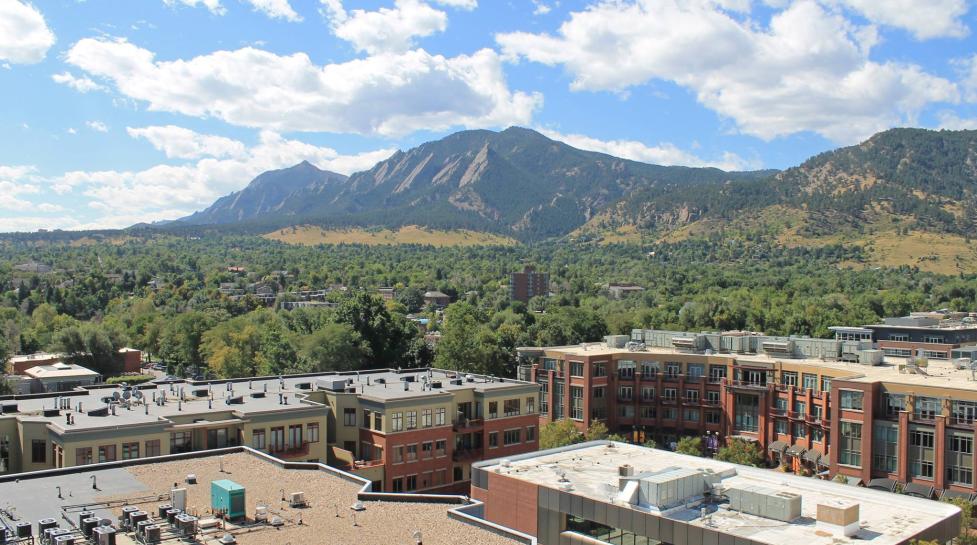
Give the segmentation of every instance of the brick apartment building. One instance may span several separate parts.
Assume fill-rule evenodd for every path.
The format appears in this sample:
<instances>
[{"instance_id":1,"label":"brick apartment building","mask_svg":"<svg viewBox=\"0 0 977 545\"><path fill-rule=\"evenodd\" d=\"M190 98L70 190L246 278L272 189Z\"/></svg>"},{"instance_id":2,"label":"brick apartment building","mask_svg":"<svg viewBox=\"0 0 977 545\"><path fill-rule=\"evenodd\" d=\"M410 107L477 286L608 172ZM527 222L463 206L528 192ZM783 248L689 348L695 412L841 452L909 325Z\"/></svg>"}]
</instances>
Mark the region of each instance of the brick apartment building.
<instances>
[{"instance_id":1,"label":"brick apartment building","mask_svg":"<svg viewBox=\"0 0 977 545\"><path fill-rule=\"evenodd\" d=\"M526 265L522 272L514 272L510 273L509 284L509 296L511 300L516 300L528 303L531 298L538 296L544 296L548 295L549 289L549 273L537 272L534 267Z\"/></svg>"},{"instance_id":2,"label":"brick apartment building","mask_svg":"<svg viewBox=\"0 0 977 545\"><path fill-rule=\"evenodd\" d=\"M604 342L565 347L521 348L520 377L541 384L540 420L570 418L582 430L594 420L604 420L609 428L639 442L652 438L665 446L683 436L736 436L757 442L772 462L782 461L795 469L844 475L872 487L893 490L898 484L907 492L927 497L946 494L975 498L973 443L977 420L977 383L969 359L946 360L885 357L872 339L838 327L835 340L771 336L742 332L710 333L634 330L631 337L611 336ZM954 359L977 355L971 347L953 349Z\"/></svg>"}]
</instances>

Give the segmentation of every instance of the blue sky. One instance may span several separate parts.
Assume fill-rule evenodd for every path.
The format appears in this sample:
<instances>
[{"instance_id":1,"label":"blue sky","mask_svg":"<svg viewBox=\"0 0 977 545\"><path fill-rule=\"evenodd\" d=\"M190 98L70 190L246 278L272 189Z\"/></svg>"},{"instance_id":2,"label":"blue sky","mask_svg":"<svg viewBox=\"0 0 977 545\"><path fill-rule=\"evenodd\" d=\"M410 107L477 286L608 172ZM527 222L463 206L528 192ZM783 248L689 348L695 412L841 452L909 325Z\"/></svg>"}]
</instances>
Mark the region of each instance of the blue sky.
<instances>
[{"instance_id":1,"label":"blue sky","mask_svg":"<svg viewBox=\"0 0 977 545\"><path fill-rule=\"evenodd\" d=\"M956 129L977 128L977 9L965 0L604 0L363 0L0 0L0 230L111 228L182 216L244 186L258 173L308 160L323 168L348 173L368 168L393 152L466 128L531 127L576 146L658 164L706 165L729 169L786 168L824 150L858 142L893 125Z\"/></svg>"}]
</instances>

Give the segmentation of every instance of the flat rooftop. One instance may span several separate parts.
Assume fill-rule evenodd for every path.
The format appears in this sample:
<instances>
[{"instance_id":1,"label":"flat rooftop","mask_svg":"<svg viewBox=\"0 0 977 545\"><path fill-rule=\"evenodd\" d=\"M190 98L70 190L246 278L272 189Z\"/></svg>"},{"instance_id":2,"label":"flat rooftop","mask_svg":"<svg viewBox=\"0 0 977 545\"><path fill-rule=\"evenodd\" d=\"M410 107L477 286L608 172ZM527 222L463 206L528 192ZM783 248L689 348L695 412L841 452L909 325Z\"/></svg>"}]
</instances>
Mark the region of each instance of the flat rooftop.
<instances>
[{"instance_id":1,"label":"flat rooftop","mask_svg":"<svg viewBox=\"0 0 977 545\"><path fill-rule=\"evenodd\" d=\"M199 382L189 381L142 385L129 392L128 401L121 386L101 386L52 394L0 398L0 407L16 404L18 417L47 422L59 432L116 427L122 425L161 425L179 421L182 425L191 416L206 423L210 414L217 421L226 420L229 414L241 419L253 414L321 407L321 403L308 399L310 392L317 390L321 381L347 381L350 388L356 387L356 395L381 402L435 396L465 390L484 392L515 387L537 387L533 384L514 380L465 374L439 369L380 370L355 373L330 373ZM88 412L115 405L115 415L95 416ZM57 409L62 398L71 408L45 417L44 411ZM426 378L440 383L440 388L424 389ZM65 414L70 412L75 422L68 426ZM228 404L232 398L240 398L241 403ZM119 403L108 403L117 396ZM165 398L161 406L154 401ZM452 384L453 379L460 380L460 384ZM82 411L77 411L80 402Z\"/></svg>"},{"instance_id":2,"label":"flat rooftop","mask_svg":"<svg viewBox=\"0 0 977 545\"><path fill-rule=\"evenodd\" d=\"M616 494L618 487L618 467L627 464L633 466L635 474L660 471L671 468L706 469L718 473L733 473L720 481L724 487L759 487L802 496L801 518L788 523L729 510L722 505L702 519L700 506L678 508L657 514L663 517L773 545L801 543L805 545L839 545L867 541L873 545L897 545L957 514L959 509L949 504L757 468L743 466L661 450L620 443L596 442L538 454L514 457L505 468L499 460L474 465L486 471L499 473L544 487L560 490L560 473L564 474L573 487L569 493L608 503L611 487ZM853 538L833 535L815 527L817 504L838 503L859 503L860 530ZM616 500L615 506L630 505Z\"/></svg>"},{"instance_id":3,"label":"flat rooftop","mask_svg":"<svg viewBox=\"0 0 977 545\"><path fill-rule=\"evenodd\" d=\"M26 474L0 483L0 508L16 516L14 521L0 510L0 522L12 527L18 522L29 521L35 525L42 518L55 518L63 529L69 527L62 515L75 522L80 511L93 510L97 516L117 519L125 502L138 507L157 519L158 505L170 503L169 494L174 482L188 489L187 511L207 519L211 501L210 482L227 478L244 487L247 519L253 519L258 502L267 505L271 516L281 516L286 522L279 530L261 524L244 530L229 527L240 545L271 545L312 543L343 545L414 544L413 533L420 530L425 544L444 545L470 544L513 545L516 541L448 517L447 511L455 505L428 502L364 501L365 510L355 513L355 527L352 508L362 485L321 469L285 469L263 456L246 451L229 454L103 469L106 464L87 466L88 471L37 477ZM309 507L291 508L281 500L283 489L285 493L304 492ZM225 532L219 530L199 542L211 543ZM196 474L198 484L184 484L185 476ZM100 490L92 490L92 475ZM119 543L130 543L120 538Z\"/></svg>"},{"instance_id":4,"label":"flat rooftop","mask_svg":"<svg viewBox=\"0 0 977 545\"><path fill-rule=\"evenodd\" d=\"M885 382L912 385L921 385L960 390L977 391L977 374L968 369L957 369L951 360L929 359L927 367L920 373L911 373L905 370L907 358L885 356L882 364L874 366L856 363L808 358L795 358L773 357L765 354L713 353L715 357L735 358L739 364L747 365L751 362L765 364L783 364L797 366L811 366L832 377L862 382ZM647 359L651 356L660 356L664 364L668 355L691 355L706 356L700 352L692 352L671 348L651 347L638 351L609 347L604 343L584 343L586 344L560 347L542 347L541 351L559 353L567 357L633 356L635 360Z\"/></svg>"}]
</instances>

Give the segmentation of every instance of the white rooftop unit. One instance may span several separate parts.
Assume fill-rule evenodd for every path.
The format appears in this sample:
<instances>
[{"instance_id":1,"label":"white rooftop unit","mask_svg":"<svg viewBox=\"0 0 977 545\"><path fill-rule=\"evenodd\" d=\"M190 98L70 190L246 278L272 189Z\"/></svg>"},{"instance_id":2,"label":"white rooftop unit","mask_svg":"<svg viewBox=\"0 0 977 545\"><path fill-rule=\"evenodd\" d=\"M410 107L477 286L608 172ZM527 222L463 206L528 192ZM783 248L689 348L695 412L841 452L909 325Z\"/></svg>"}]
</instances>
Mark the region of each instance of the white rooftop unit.
<instances>
[{"instance_id":1,"label":"white rooftop unit","mask_svg":"<svg viewBox=\"0 0 977 545\"><path fill-rule=\"evenodd\" d=\"M726 489L725 493L729 501L729 508L735 511L780 521L789 522L801 516L802 497L798 494L776 490L758 486L748 486L744 487L733 487Z\"/></svg>"},{"instance_id":2,"label":"white rooftop unit","mask_svg":"<svg viewBox=\"0 0 977 545\"><path fill-rule=\"evenodd\" d=\"M662 511L684 504L690 500L700 499L705 490L705 476L700 470L674 467L655 473L644 473L629 477L621 477L619 481L619 499L635 505L656 509Z\"/></svg>"}]
</instances>

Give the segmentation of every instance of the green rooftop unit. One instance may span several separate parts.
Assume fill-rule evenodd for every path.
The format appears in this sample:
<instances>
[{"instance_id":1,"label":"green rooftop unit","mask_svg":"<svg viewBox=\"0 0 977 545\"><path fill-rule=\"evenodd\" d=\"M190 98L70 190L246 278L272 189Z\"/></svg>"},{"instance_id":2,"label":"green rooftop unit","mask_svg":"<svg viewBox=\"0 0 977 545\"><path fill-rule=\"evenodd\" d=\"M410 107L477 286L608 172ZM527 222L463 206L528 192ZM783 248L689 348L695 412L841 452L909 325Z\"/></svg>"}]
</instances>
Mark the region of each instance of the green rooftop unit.
<instances>
[{"instance_id":1,"label":"green rooftop unit","mask_svg":"<svg viewBox=\"0 0 977 545\"><path fill-rule=\"evenodd\" d=\"M220 480L212 481L211 486L212 503L211 506L214 513L224 513L227 519L232 520L244 517L246 514L245 499L245 488L231 480Z\"/></svg>"}]
</instances>

